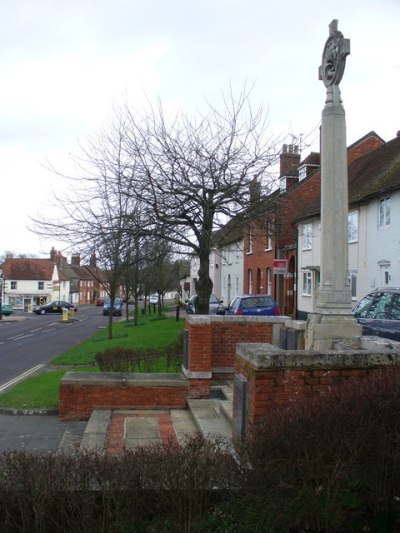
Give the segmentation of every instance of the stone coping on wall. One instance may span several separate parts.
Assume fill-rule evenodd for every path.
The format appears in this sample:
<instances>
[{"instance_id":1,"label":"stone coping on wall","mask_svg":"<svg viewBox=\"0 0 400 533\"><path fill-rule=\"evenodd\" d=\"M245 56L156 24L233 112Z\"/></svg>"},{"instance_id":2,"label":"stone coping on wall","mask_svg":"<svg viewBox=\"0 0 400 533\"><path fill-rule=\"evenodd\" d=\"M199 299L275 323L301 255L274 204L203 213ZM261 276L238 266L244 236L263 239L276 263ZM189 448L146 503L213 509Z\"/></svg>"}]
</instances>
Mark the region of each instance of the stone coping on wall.
<instances>
[{"instance_id":1,"label":"stone coping on wall","mask_svg":"<svg viewBox=\"0 0 400 533\"><path fill-rule=\"evenodd\" d=\"M330 367L334 368L343 367L361 368L388 365L395 363L400 363L400 343L390 341L388 346L388 339L381 340L374 343L374 338L368 337L368 349L354 350L333 350L320 352L309 350L283 350L274 345L266 343L241 343L237 345L236 354L249 363L255 368L273 368L277 369L282 368L325 368Z\"/></svg>"},{"instance_id":2,"label":"stone coping on wall","mask_svg":"<svg viewBox=\"0 0 400 533\"><path fill-rule=\"evenodd\" d=\"M241 323L252 323L256 322L261 323L267 323L287 325L287 322L293 323L293 322L306 324L301 321L294 321L286 316L248 316L226 315L189 315L186 319L190 324L199 325L216 323L220 322Z\"/></svg>"},{"instance_id":3,"label":"stone coping on wall","mask_svg":"<svg viewBox=\"0 0 400 533\"><path fill-rule=\"evenodd\" d=\"M113 387L144 387L148 388L155 387L187 387L189 390L190 384L183 374L173 373L131 373L109 372L94 373L82 372L76 372L68 371L61 380L61 385L79 385Z\"/></svg>"}]
</instances>

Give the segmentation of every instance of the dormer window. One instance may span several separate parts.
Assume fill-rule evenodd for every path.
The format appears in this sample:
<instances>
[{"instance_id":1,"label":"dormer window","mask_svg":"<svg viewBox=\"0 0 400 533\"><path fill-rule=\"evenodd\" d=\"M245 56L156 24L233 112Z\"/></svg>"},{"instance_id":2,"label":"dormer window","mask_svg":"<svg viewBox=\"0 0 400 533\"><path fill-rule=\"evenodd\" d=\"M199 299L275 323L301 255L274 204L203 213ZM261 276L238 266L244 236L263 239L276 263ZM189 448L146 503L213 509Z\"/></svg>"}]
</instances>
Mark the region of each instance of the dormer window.
<instances>
[{"instance_id":1,"label":"dormer window","mask_svg":"<svg viewBox=\"0 0 400 533\"><path fill-rule=\"evenodd\" d=\"M302 165L299 169L299 181L301 181L307 177L307 167L306 165Z\"/></svg>"}]
</instances>

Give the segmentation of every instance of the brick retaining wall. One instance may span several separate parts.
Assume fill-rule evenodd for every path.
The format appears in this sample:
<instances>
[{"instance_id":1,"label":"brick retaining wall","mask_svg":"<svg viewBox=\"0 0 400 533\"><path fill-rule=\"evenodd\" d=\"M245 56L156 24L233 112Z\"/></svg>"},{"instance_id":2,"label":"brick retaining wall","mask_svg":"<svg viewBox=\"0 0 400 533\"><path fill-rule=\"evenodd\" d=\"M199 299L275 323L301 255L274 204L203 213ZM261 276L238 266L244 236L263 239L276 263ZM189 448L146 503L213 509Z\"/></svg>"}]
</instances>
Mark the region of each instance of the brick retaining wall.
<instances>
[{"instance_id":1,"label":"brick retaining wall","mask_svg":"<svg viewBox=\"0 0 400 533\"><path fill-rule=\"evenodd\" d=\"M393 364L400 362L400 353L398 349L384 352L378 352L362 350L358 351L332 351L321 353L302 350L293 351L283 350L269 344L239 344L235 357L235 374L240 376L246 382L246 406L238 405L238 393L234 389L234 398L233 427L245 427L246 434L253 423L268 409L280 404L287 404L307 395L326 394L332 386L348 380L367 376L371 373ZM235 416L243 416L243 412L245 417L244 423L235 420ZM237 438L246 436L236 434Z\"/></svg>"},{"instance_id":2,"label":"brick retaining wall","mask_svg":"<svg viewBox=\"0 0 400 533\"><path fill-rule=\"evenodd\" d=\"M187 318L185 328L188 333L188 361L187 368L182 369L191 383L191 397L208 397L210 379L225 379L233 377L234 358L237 343L251 342L260 343L272 343L275 334L279 340L279 327L287 321L289 317L270 317L202 316L193 315ZM274 327L278 328L274 334Z\"/></svg>"},{"instance_id":3,"label":"brick retaining wall","mask_svg":"<svg viewBox=\"0 0 400 533\"><path fill-rule=\"evenodd\" d=\"M153 374L131 373L91 373L67 372L61 380L59 392L59 417L63 420L85 420L89 418L93 409L182 409L187 407L187 401L189 382L182 374Z\"/></svg>"}]
</instances>

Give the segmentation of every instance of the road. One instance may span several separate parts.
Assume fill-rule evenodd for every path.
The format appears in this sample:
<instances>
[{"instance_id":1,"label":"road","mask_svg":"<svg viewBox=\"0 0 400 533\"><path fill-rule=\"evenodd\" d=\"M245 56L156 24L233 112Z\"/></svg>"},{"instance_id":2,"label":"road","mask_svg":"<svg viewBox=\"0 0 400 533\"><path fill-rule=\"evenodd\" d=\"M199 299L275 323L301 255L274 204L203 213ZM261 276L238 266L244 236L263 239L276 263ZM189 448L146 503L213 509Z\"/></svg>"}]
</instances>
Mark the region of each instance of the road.
<instances>
[{"instance_id":1,"label":"road","mask_svg":"<svg viewBox=\"0 0 400 533\"><path fill-rule=\"evenodd\" d=\"M62 315L45 315L23 314L24 320L9 322L3 319L0 323L0 391L4 389L10 381L17 379L26 372L33 371L42 365L46 365L55 357L67 349L81 342L97 332L99 328L107 326L108 317L102 317L102 308L94 306L80 306L73 322L62 322Z\"/></svg>"}]
</instances>

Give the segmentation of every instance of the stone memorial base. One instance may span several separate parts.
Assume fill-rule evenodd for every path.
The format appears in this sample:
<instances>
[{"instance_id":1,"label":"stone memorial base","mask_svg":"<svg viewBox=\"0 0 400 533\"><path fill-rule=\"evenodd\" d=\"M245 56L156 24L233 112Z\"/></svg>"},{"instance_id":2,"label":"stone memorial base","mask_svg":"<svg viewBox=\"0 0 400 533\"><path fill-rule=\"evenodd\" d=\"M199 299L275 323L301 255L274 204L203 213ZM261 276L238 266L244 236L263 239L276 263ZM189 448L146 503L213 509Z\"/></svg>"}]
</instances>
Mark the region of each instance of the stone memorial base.
<instances>
[{"instance_id":1,"label":"stone memorial base","mask_svg":"<svg viewBox=\"0 0 400 533\"><path fill-rule=\"evenodd\" d=\"M330 314L314 313L309 315L307 323L305 338L305 348L308 350L330 350L334 349L334 344L338 341L342 343L347 344L350 349L359 349L361 345L362 327L351 314Z\"/></svg>"}]
</instances>

